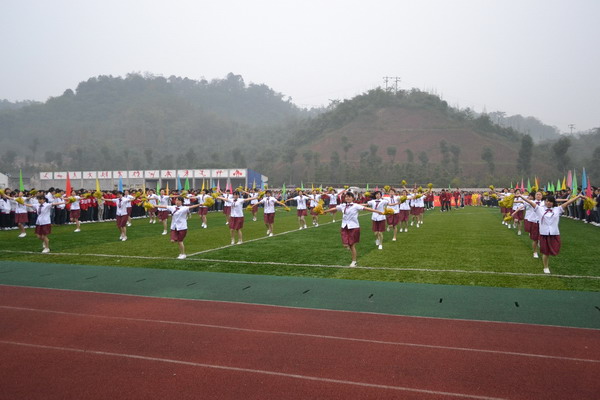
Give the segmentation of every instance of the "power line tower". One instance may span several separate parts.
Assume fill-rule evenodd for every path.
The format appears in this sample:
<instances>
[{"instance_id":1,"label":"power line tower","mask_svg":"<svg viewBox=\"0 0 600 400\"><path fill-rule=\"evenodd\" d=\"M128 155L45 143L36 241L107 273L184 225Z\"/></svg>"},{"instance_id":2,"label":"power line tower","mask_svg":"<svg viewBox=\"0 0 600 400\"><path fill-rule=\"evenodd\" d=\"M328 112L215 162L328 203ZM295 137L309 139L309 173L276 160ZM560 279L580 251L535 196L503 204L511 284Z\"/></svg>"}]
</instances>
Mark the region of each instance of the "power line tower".
<instances>
[{"instance_id":1,"label":"power line tower","mask_svg":"<svg viewBox=\"0 0 600 400\"><path fill-rule=\"evenodd\" d=\"M572 136L573 130L575 126L574 124L570 124L568 125L570 129L570 133Z\"/></svg>"},{"instance_id":2,"label":"power line tower","mask_svg":"<svg viewBox=\"0 0 600 400\"><path fill-rule=\"evenodd\" d=\"M385 85L385 90L387 91L393 89L388 85L392 80L393 82L394 93L397 93L398 91L398 85L401 80L401 78L396 76L392 77L386 76L383 78Z\"/></svg>"}]
</instances>

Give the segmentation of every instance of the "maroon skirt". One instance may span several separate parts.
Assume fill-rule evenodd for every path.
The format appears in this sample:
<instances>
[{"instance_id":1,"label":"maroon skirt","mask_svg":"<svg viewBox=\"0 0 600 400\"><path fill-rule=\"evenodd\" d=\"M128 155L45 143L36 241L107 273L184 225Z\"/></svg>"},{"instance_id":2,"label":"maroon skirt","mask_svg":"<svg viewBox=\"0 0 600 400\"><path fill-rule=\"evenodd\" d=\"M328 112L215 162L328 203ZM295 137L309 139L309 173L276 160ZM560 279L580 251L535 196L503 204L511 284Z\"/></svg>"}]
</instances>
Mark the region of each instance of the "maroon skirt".
<instances>
[{"instance_id":1,"label":"maroon skirt","mask_svg":"<svg viewBox=\"0 0 600 400\"><path fill-rule=\"evenodd\" d=\"M351 246L357 243L359 243L360 239L360 228L356 228L350 229L346 227L341 229L341 233L342 243L345 245Z\"/></svg>"},{"instance_id":2,"label":"maroon skirt","mask_svg":"<svg viewBox=\"0 0 600 400\"><path fill-rule=\"evenodd\" d=\"M274 222L275 217L275 213L264 213L264 222L267 224L273 224Z\"/></svg>"},{"instance_id":3,"label":"maroon skirt","mask_svg":"<svg viewBox=\"0 0 600 400\"><path fill-rule=\"evenodd\" d=\"M158 217L160 221L163 221L168 219L169 213L168 211L158 211ZM162 208L161 210L163 210Z\"/></svg>"},{"instance_id":4,"label":"maroon skirt","mask_svg":"<svg viewBox=\"0 0 600 400\"><path fill-rule=\"evenodd\" d=\"M126 208L127 212L127 216L131 216L132 212L132 207L128 207Z\"/></svg>"},{"instance_id":5,"label":"maroon skirt","mask_svg":"<svg viewBox=\"0 0 600 400\"><path fill-rule=\"evenodd\" d=\"M561 245L560 235L540 235L540 252L545 255L555 256L559 254Z\"/></svg>"},{"instance_id":6,"label":"maroon skirt","mask_svg":"<svg viewBox=\"0 0 600 400\"><path fill-rule=\"evenodd\" d=\"M533 241L537 241L540 239L539 230L539 224L534 222L530 222L530 226L529 235L531 240Z\"/></svg>"},{"instance_id":7,"label":"maroon skirt","mask_svg":"<svg viewBox=\"0 0 600 400\"><path fill-rule=\"evenodd\" d=\"M36 225L35 232L36 235L39 235L46 236L50 234L51 234L51 224L46 224L44 225Z\"/></svg>"},{"instance_id":8,"label":"maroon skirt","mask_svg":"<svg viewBox=\"0 0 600 400\"><path fill-rule=\"evenodd\" d=\"M524 210L521 210L516 213L515 213L514 217L513 217L515 221L520 221L524 219Z\"/></svg>"},{"instance_id":9,"label":"maroon skirt","mask_svg":"<svg viewBox=\"0 0 600 400\"><path fill-rule=\"evenodd\" d=\"M400 221L400 215L398 212L397 214L387 215L386 218L387 224L393 226L397 226Z\"/></svg>"},{"instance_id":10,"label":"maroon skirt","mask_svg":"<svg viewBox=\"0 0 600 400\"><path fill-rule=\"evenodd\" d=\"M257 212L259 207L258 204L254 204L256 205L252 205L252 212L253 214Z\"/></svg>"},{"instance_id":11,"label":"maroon skirt","mask_svg":"<svg viewBox=\"0 0 600 400\"><path fill-rule=\"evenodd\" d=\"M223 209L223 214L227 215L228 217L231 213L231 206L224 206Z\"/></svg>"},{"instance_id":12,"label":"maroon skirt","mask_svg":"<svg viewBox=\"0 0 600 400\"><path fill-rule=\"evenodd\" d=\"M15 222L16 224L23 223L28 223L29 219L29 217L27 213L15 213Z\"/></svg>"},{"instance_id":13,"label":"maroon skirt","mask_svg":"<svg viewBox=\"0 0 600 400\"><path fill-rule=\"evenodd\" d=\"M230 217L229 224L229 228L232 230L238 230L243 228L244 222L244 217Z\"/></svg>"},{"instance_id":14,"label":"maroon skirt","mask_svg":"<svg viewBox=\"0 0 600 400\"><path fill-rule=\"evenodd\" d=\"M208 214L208 207L198 207L198 215L204 215Z\"/></svg>"},{"instance_id":15,"label":"maroon skirt","mask_svg":"<svg viewBox=\"0 0 600 400\"><path fill-rule=\"evenodd\" d=\"M178 230L180 231L175 230L171 230L170 235L171 241L178 242L182 242L186 236L187 232L187 230Z\"/></svg>"},{"instance_id":16,"label":"maroon skirt","mask_svg":"<svg viewBox=\"0 0 600 400\"><path fill-rule=\"evenodd\" d=\"M298 209L297 212L297 216L299 217L308 215L307 214L307 210L305 209Z\"/></svg>"},{"instance_id":17,"label":"maroon skirt","mask_svg":"<svg viewBox=\"0 0 600 400\"><path fill-rule=\"evenodd\" d=\"M380 220L382 221L372 221L372 231L375 232L384 232L385 230L385 225L386 221L384 220Z\"/></svg>"},{"instance_id":18,"label":"maroon skirt","mask_svg":"<svg viewBox=\"0 0 600 400\"><path fill-rule=\"evenodd\" d=\"M80 217L80 210L70 210L70 214L69 214L71 219L79 219Z\"/></svg>"},{"instance_id":19,"label":"maroon skirt","mask_svg":"<svg viewBox=\"0 0 600 400\"><path fill-rule=\"evenodd\" d=\"M410 212L410 210L400 210L399 216L399 220L402 222L404 222L408 221Z\"/></svg>"},{"instance_id":20,"label":"maroon skirt","mask_svg":"<svg viewBox=\"0 0 600 400\"><path fill-rule=\"evenodd\" d=\"M117 227L121 228L126 227L126 225L128 221L128 215L122 215L120 216L116 216L116 223Z\"/></svg>"},{"instance_id":21,"label":"maroon skirt","mask_svg":"<svg viewBox=\"0 0 600 400\"><path fill-rule=\"evenodd\" d=\"M530 227L532 223L530 221L526 220L524 222L524 228L525 232L530 232Z\"/></svg>"}]
</instances>

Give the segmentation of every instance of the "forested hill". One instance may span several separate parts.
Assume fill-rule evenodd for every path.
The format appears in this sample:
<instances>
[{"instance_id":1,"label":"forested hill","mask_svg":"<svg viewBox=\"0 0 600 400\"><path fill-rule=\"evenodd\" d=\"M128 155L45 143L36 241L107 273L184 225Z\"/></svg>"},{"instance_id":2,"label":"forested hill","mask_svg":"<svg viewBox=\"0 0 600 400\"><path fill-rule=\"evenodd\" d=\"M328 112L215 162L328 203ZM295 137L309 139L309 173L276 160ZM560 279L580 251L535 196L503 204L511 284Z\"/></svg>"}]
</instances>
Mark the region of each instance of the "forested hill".
<instances>
[{"instance_id":1,"label":"forested hill","mask_svg":"<svg viewBox=\"0 0 600 400\"><path fill-rule=\"evenodd\" d=\"M230 73L223 79L197 81L173 76L168 78L130 74L125 77L99 76L80 83L75 90L68 89L60 96L51 98L44 103L14 104L3 101L0 110L0 148L9 153L8 158L29 165L53 163L59 168L108 168L116 164L121 168L132 166L158 168L162 159L182 159L185 153L192 150L191 157L203 158L214 163L227 162L224 150L243 149L248 140L261 140L268 136L275 126L289 123L307 115L307 111L298 108L281 94L263 84L246 84L241 76Z\"/></svg>"}]
</instances>

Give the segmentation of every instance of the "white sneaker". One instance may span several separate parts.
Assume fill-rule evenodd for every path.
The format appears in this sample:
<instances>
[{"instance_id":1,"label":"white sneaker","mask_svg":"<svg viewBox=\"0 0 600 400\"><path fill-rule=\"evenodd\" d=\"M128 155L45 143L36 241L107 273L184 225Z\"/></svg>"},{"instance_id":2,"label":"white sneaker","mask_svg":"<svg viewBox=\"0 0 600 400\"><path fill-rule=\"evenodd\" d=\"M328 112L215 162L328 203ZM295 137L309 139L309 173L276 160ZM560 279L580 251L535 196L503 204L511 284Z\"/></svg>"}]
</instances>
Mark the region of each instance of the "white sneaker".
<instances>
[{"instance_id":1,"label":"white sneaker","mask_svg":"<svg viewBox=\"0 0 600 400\"><path fill-rule=\"evenodd\" d=\"M320 225L317 223L316 222L315 227L318 227Z\"/></svg>"},{"instance_id":2,"label":"white sneaker","mask_svg":"<svg viewBox=\"0 0 600 400\"><path fill-rule=\"evenodd\" d=\"M334 220L333 218L332 222L336 222L335 218Z\"/></svg>"},{"instance_id":3,"label":"white sneaker","mask_svg":"<svg viewBox=\"0 0 600 400\"><path fill-rule=\"evenodd\" d=\"M413 226L413 222L411 220L410 226Z\"/></svg>"},{"instance_id":4,"label":"white sneaker","mask_svg":"<svg viewBox=\"0 0 600 400\"><path fill-rule=\"evenodd\" d=\"M253 221L257 221L257 218L255 217L253 217Z\"/></svg>"},{"instance_id":5,"label":"white sneaker","mask_svg":"<svg viewBox=\"0 0 600 400\"><path fill-rule=\"evenodd\" d=\"M304 225L304 229L307 229L307 225Z\"/></svg>"},{"instance_id":6,"label":"white sneaker","mask_svg":"<svg viewBox=\"0 0 600 400\"><path fill-rule=\"evenodd\" d=\"M545 274L549 274L551 273L549 269L550 268L544 268L543 271Z\"/></svg>"},{"instance_id":7,"label":"white sneaker","mask_svg":"<svg viewBox=\"0 0 600 400\"><path fill-rule=\"evenodd\" d=\"M126 226L129 227L133 226L132 225L129 221Z\"/></svg>"},{"instance_id":8,"label":"white sneaker","mask_svg":"<svg viewBox=\"0 0 600 400\"><path fill-rule=\"evenodd\" d=\"M26 237L26 233L24 232L20 234L17 236L20 238Z\"/></svg>"},{"instance_id":9,"label":"white sneaker","mask_svg":"<svg viewBox=\"0 0 600 400\"><path fill-rule=\"evenodd\" d=\"M186 259L186 255L185 254L181 254L176 258L179 259Z\"/></svg>"},{"instance_id":10,"label":"white sneaker","mask_svg":"<svg viewBox=\"0 0 600 400\"><path fill-rule=\"evenodd\" d=\"M392 241L394 241L394 242L398 240L395 238L393 238Z\"/></svg>"},{"instance_id":11,"label":"white sneaker","mask_svg":"<svg viewBox=\"0 0 600 400\"><path fill-rule=\"evenodd\" d=\"M80 229L76 229L76 230L73 231L75 232L80 232Z\"/></svg>"},{"instance_id":12,"label":"white sneaker","mask_svg":"<svg viewBox=\"0 0 600 400\"><path fill-rule=\"evenodd\" d=\"M44 248L42 251L42 253L49 253L50 251L50 249L48 248Z\"/></svg>"},{"instance_id":13,"label":"white sneaker","mask_svg":"<svg viewBox=\"0 0 600 400\"><path fill-rule=\"evenodd\" d=\"M231 240L231 245L235 245L235 240Z\"/></svg>"},{"instance_id":14,"label":"white sneaker","mask_svg":"<svg viewBox=\"0 0 600 400\"><path fill-rule=\"evenodd\" d=\"M539 256L537 252L534 252L533 254L533 258L537 258L535 259L539 258Z\"/></svg>"},{"instance_id":15,"label":"white sneaker","mask_svg":"<svg viewBox=\"0 0 600 400\"><path fill-rule=\"evenodd\" d=\"M123 241L127 241L127 237L125 235L122 240Z\"/></svg>"},{"instance_id":16,"label":"white sneaker","mask_svg":"<svg viewBox=\"0 0 600 400\"><path fill-rule=\"evenodd\" d=\"M381 244L379 239L376 239L375 242L376 245L379 246Z\"/></svg>"},{"instance_id":17,"label":"white sneaker","mask_svg":"<svg viewBox=\"0 0 600 400\"><path fill-rule=\"evenodd\" d=\"M272 237L273 235L273 233L271 233L267 236Z\"/></svg>"},{"instance_id":18,"label":"white sneaker","mask_svg":"<svg viewBox=\"0 0 600 400\"><path fill-rule=\"evenodd\" d=\"M266 234L269 235L271 233L270 230L267 230Z\"/></svg>"},{"instance_id":19,"label":"white sneaker","mask_svg":"<svg viewBox=\"0 0 600 400\"><path fill-rule=\"evenodd\" d=\"M123 240L123 236L121 235L119 238L120 242L121 241Z\"/></svg>"},{"instance_id":20,"label":"white sneaker","mask_svg":"<svg viewBox=\"0 0 600 400\"><path fill-rule=\"evenodd\" d=\"M242 239L241 241L240 239L237 243L237 245L239 245L243 243Z\"/></svg>"},{"instance_id":21,"label":"white sneaker","mask_svg":"<svg viewBox=\"0 0 600 400\"><path fill-rule=\"evenodd\" d=\"M419 228L421 226L418 224L417 223L416 228Z\"/></svg>"},{"instance_id":22,"label":"white sneaker","mask_svg":"<svg viewBox=\"0 0 600 400\"><path fill-rule=\"evenodd\" d=\"M301 226L300 225L299 230L302 230L304 228Z\"/></svg>"},{"instance_id":23,"label":"white sneaker","mask_svg":"<svg viewBox=\"0 0 600 400\"><path fill-rule=\"evenodd\" d=\"M167 231L166 230L162 232L162 235L167 235Z\"/></svg>"},{"instance_id":24,"label":"white sneaker","mask_svg":"<svg viewBox=\"0 0 600 400\"><path fill-rule=\"evenodd\" d=\"M379 250L382 250L383 248L384 247L380 244L378 247Z\"/></svg>"},{"instance_id":25,"label":"white sneaker","mask_svg":"<svg viewBox=\"0 0 600 400\"><path fill-rule=\"evenodd\" d=\"M225 222L225 225L228 225L228 222Z\"/></svg>"},{"instance_id":26,"label":"white sneaker","mask_svg":"<svg viewBox=\"0 0 600 400\"><path fill-rule=\"evenodd\" d=\"M408 232L408 229L406 228L405 227L404 232Z\"/></svg>"},{"instance_id":27,"label":"white sneaker","mask_svg":"<svg viewBox=\"0 0 600 400\"><path fill-rule=\"evenodd\" d=\"M350 265L350 267L355 267L357 266L357 262L356 261L352 261Z\"/></svg>"}]
</instances>

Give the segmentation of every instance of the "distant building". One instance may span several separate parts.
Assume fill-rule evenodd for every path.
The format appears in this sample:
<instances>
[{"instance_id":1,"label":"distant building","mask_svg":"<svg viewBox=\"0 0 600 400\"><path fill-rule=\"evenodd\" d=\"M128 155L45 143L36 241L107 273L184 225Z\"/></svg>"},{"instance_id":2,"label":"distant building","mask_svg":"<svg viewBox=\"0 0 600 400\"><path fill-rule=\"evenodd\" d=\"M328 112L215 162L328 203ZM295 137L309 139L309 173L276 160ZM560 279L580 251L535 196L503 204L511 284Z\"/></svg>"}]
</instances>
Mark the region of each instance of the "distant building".
<instances>
[{"instance_id":1,"label":"distant building","mask_svg":"<svg viewBox=\"0 0 600 400\"><path fill-rule=\"evenodd\" d=\"M8 185L9 180L8 176L2 173L0 173L0 188L6 188Z\"/></svg>"}]
</instances>

